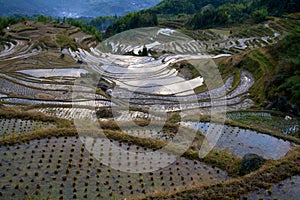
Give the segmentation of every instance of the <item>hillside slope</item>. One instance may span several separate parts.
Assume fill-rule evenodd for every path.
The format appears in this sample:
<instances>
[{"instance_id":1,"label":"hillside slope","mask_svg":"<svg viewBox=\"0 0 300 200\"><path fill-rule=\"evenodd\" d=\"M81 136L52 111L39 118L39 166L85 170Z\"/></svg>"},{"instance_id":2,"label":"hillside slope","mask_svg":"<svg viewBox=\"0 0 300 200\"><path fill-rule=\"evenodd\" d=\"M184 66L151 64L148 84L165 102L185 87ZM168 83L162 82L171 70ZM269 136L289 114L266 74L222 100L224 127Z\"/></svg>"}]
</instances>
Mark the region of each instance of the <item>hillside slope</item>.
<instances>
[{"instance_id":1,"label":"hillside slope","mask_svg":"<svg viewBox=\"0 0 300 200\"><path fill-rule=\"evenodd\" d=\"M300 56L299 58L300 47L299 43L300 37L300 29L298 26L282 40L273 45L245 52L244 53L235 55L231 58L224 60L219 64L222 71L226 73L232 73L237 70L245 69L251 72L254 76L256 80L253 86L250 90L253 99L261 106L266 107L268 102L275 102L281 96L285 97L290 103L300 107L299 99L300 97ZM287 111L286 109L281 111Z\"/></svg>"},{"instance_id":2,"label":"hillside slope","mask_svg":"<svg viewBox=\"0 0 300 200\"><path fill-rule=\"evenodd\" d=\"M300 7L299 0L262 0L264 1L258 0L259 1L251 0L165 0L160 3L149 10L157 14L170 14L175 15L184 13L187 14L193 14L198 12L202 12L207 10L214 9L225 4L240 4L249 5L253 4L256 7L267 7L270 14L275 15L280 15L283 13L295 12L299 11Z\"/></svg>"}]
</instances>

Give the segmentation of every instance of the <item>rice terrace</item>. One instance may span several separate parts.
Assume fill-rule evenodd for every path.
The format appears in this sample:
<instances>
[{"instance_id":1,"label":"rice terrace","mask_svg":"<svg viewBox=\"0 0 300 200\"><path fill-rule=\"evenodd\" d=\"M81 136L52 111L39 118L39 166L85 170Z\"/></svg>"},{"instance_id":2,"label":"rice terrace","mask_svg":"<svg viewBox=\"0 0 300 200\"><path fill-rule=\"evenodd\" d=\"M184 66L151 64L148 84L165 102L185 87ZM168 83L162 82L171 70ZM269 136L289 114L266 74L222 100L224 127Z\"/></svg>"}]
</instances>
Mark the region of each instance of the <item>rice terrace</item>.
<instances>
[{"instance_id":1,"label":"rice terrace","mask_svg":"<svg viewBox=\"0 0 300 200\"><path fill-rule=\"evenodd\" d=\"M1 18L0 45L0 199L200 199L300 199L300 120L299 115L300 103L300 17L297 2L292 10L274 12L265 1L268 13L262 18L264 6L255 11L257 4L252 0L234 1L208 0L198 11L195 5L192 11L184 10L180 1L163 0L156 6L117 17L100 17L102 30L95 28L95 19L55 17L41 15ZM245 22L234 22L235 13L231 13L231 22L212 21L208 26L202 19L210 20L209 12L226 13L230 6L250 12L245 18ZM186 0L186 7L196 1ZM138 23L130 23L134 19L139 19ZM183 8L177 14L176 8Z\"/></svg>"}]
</instances>

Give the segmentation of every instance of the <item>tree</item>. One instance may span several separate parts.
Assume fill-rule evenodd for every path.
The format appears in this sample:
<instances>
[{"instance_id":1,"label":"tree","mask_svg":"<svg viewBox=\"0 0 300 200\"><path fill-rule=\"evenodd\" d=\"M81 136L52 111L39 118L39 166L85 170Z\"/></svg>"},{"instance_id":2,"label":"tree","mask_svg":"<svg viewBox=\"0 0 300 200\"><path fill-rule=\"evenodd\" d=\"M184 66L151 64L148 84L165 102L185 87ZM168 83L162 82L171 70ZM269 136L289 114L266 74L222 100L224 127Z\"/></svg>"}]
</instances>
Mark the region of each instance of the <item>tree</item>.
<instances>
[{"instance_id":1,"label":"tree","mask_svg":"<svg viewBox=\"0 0 300 200\"><path fill-rule=\"evenodd\" d=\"M59 16L56 20L56 23L59 24L60 22L60 18Z\"/></svg>"},{"instance_id":2,"label":"tree","mask_svg":"<svg viewBox=\"0 0 300 200\"><path fill-rule=\"evenodd\" d=\"M14 17L12 18L0 18L0 35L4 35L5 31L4 33L4 29L8 26L12 24L18 23L20 21Z\"/></svg>"},{"instance_id":3,"label":"tree","mask_svg":"<svg viewBox=\"0 0 300 200\"><path fill-rule=\"evenodd\" d=\"M259 23L266 20L267 15L268 17L268 12L266 8L262 8L262 9L255 10L251 15L251 17L254 23Z\"/></svg>"},{"instance_id":4,"label":"tree","mask_svg":"<svg viewBox=\"0 0 300 200\"><path fill-rule=\"evenodd\" d=\"M144 44L143 49L141 53L141 56L148 56L148 51L145 45Z\"/></svg>"}]
</instances>

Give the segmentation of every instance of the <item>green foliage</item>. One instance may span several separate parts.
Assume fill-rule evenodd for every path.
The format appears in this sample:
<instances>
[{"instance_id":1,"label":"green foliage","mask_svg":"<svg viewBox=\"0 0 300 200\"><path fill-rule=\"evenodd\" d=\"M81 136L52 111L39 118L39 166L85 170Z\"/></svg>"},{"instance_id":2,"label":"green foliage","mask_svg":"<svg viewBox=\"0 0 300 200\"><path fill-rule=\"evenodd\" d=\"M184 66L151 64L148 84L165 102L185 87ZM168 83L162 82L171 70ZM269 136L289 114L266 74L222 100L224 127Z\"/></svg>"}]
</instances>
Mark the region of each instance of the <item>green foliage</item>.
<instances>
[{"instance_id":1,"label":"green foliage","mask_svg":"<svg viewBox=\"0 0 300 200\"><path fill-rule=\"evenodd\" d=\"M189 14L193 14L208 9L206 8L217 7L227 3L236 3L246 1L248 0L165 0L153 8L149 9L150 12L158 14L166 14L177 15L182 13Z\"/></svg>"},{"instance_id":2,"label":"green foliage","mask_svg":"<svg viewBox=\"0 0 300 200\"><path fill-rule=\"evenodd\" d=\"M300 95L300 46L299 42L300 38L300 28L298 27L284 38L283 40L271 48L270 52L278 62L278 68L276 74L270 81L267 88L267 96L269 99L273 99L280 95L286 96L289 101L294 104L300 107L300 101L299 103Z\"/></svg>"},{"instance_id":3,"label":"green foliage","mask_svg":"<svg viewBox=\"0 0 300 200\"><path fill-rule=\"evenodd\" d=\"M241 163L241 167L239 173L242 175L244 175L256 170L260 168L263 163L265 162L264 158L258 155L254 154L248 154L244 155Z\"/></svg>"},{"instance_id":4,"label":"green foliage","mask_svg":"<svg viewBox=\"0 0 300 200\"><path fill-rule=\"evenodd\" d=\"M37 21L40 22L45 23L43 24L49 23L53 23L54 20L52 16L48 16L40 15L37 17Z\"/></svg>"},{"instance_id":5,"label":"green foliage","mask_svg":"<svg viewBox=\"0 0 300 200\"><path fill-rule=\"evenodd\" d=\"M0 36L3 35L4 35L4 29L10 25L18 23L20 20L22 20L22 19L18 19L14 17L12 18L0 18Z\"/></svg>"},{"instance_id":6,"label":"green foliage","mask_svg":"<svg viewBox=\"0 0 300 200\"><path fill-rule=\"evenodd\" d=\"M254 23L258 23L263 21L267 17L268 13L266 8L262 8L254 6L251 2L245 3L239 3L241 4L236 3L224 4L214 9L211 7L207 9L204 9L200 12L196 14L188 21L187 26L194 29L203 28L208 28L218 26L227 26L237 24L242 24L247 20L251 18Z\"/></svg>"},{"instance_id":7,"label":"green foliage","mask_svg":"<svg viewBox=\"0 0 300 200\"><path fill-rule=\"evenodd\" d=\"M278 0L272 1L274 0L256 0L258 1L250 0L186 0L182 1L176 0L163 0L160 4L148 10L152 13L158 14L162 17L170 16L176 16L179 14L194 14L190 19L186 21L186 27L195 29L204 28L209 28L219 26L228 26L246 23L259 23L265 20L268 14L275 15L282 15L286 13L299 12L300 10L300 5L295 2L298 0L286 0L282 1Z\"/></svg>"},{"instance_id":8,"label":"green foliage","mask_svg":"<svg viewBox=\"0 0 300 200\"><path fill-rule=\"evenodd\" d=\"M190 14L195 13L195 5L189 0L165 0L157 6L152 9L151 8L152 12L162 14L172 14L176 15L182 13Z\"/></svg>"},{"instance_id":9,"label":"green foliage","mask_svg":"<svg viewBox=\"0 0 300 200\"><path fill-rule=\"evenodd\" d=\"M258 6L262 6L267 8L269 13L272 15L281 16L282 14L289 13L299 12L300 10L300 5L299 0L262 0L255 3Z\"/></svg>"},{"instance_id":10,"label":"green foliage","mask_svg":"<svg viewBox=\"0 0 300 200\"><path fill-rule=\"evenodd\" d=\"M268 15L268 12L266 8L262 8L262 9L255 10L251 15L251 17L254 23L259 23L265 20Z\"/></svg>"},{"instance_id":11,"label":"green foliage","mask_svg":"<svg viewBox=\"0 0 300 200\"><path fill-rule=\"evenodd\" d=\"M242 8L236 9L239 8L233 5L231 9L231 4L229 4L225 7L220 7L217 9L212 9L206 10L197 14L188 22L189 26L193 26L190 28L199 29L197 28L208 27L212 27L215 25L219 25L230 24L231 21L233 21L232 16L236 17L235 16L232 12L243 13L243 12ZM237 18L240 19L241 21L241 18Z\"/></svg>"},{"instance_id":12,"label":"green foliage","mask_svg":"<svg viewBox=\"0 0 300 200\"><path fill-rule=\"evenodd\" d=\"M97 17L93 19L89 22L91 25L99 30L105 30L117 20L119 18L116 16L101 16Z\"/></svg>"},{"instance_id":13,"label":"green foliage","mask_svg":"<svg viewBox=\"0 0 300 200\"><path fill-rule=\"evenodd\" d=\"M276 91L280 92L284 92L285 95L289 97L290 101L295 103L299 104L300 94L300 75L295 75L297 76L292 76L287 78L283 83L283 84L280 85Z\"/></svg>"},{"instance_id":14,"label":"green foliage","mask_svg":"<svg viewBox=\"0 0 300 200\"><path fill-rule=\"evenodd\" d=\"M157 26L158 24L158 20L156 14L152 14L149 12L142 11L140 12L135 12L129 13L126 15L117 19L113 25L109 26L106 32L105 36L108 37L126 30L142 27L146 27Z\"/></svg>"},{"instance_id":15,"label":"green foliage","mask_svg":"<svg viewBox=\"0 0 300 200\"><path fill-rule=\"evenodd\" d=\"M300 37L300 27L299 27L294 30L288 35L285 38L274 51L277 51L281 60L287 60L295 65L300 65L300 53L299 55L300 49L300 43L299 45ZM298 67L298 71L300 71L299 69Z\"/></svg>"},{"instance_id":16,"label":"green foliage","mask_svg":"<svg viewBox=\"0 0 300 200\"><path fill-rule=\"evenodd\" d=\"M9 24L9 18L0 18L0 27L1 31L0 29L0 35L3 35L4 34L3 29L7 27Z\"/></svg>"},{"instance_id":17,"label":"green foliage","mask_svg":"<svg viewBox=\"0 0 300 200\"><path fill-rule=\"evenodd\" d=\"M264 73L263 69L260 67L260 63L257 61L253 59L247 55L244 57L243 57L242 61L237 64L239 65L235 66L242 69L245 69L253 74L255 79L258 80Z\"/></svg>"},{"instance_id":18,"label":"green foliage","mask_svg":"<svg viewBox=\"0 0 300 200\"><path fill-rule=\"evenodd\" d=\"M271 15L281 15L287 13L299 12L300 8L299 0L165 0L154 7L149 9L151 13L162 14L167 14L176 15L181 13L190 14L198 13L214 7L216 8L220 7L224 5L242 4L247 7L251 8L253 10L258 10L262 9L267 8Z\"/></svg>"}]
</instances>

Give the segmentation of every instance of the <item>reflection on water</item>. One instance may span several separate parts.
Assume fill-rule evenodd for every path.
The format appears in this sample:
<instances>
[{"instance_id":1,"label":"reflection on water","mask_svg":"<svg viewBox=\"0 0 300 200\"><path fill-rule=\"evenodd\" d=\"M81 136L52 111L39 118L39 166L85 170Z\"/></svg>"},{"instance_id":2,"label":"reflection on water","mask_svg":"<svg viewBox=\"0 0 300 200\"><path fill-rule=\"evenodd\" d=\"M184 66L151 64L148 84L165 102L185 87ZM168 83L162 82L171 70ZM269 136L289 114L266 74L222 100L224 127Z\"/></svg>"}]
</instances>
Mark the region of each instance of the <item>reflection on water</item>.
<instances>
[{"instance_id":1,"label":"reflection on water","mask_svg":"<svg viewBox=\"0 0 300 200\"><path fill-rule=\"evenodd\" d=\"M254 153L262 156L267 159L279 159L284 156L291 149L292 145L290 142L279 139L269 135L260 133L252 130L235 127L224 125L224 127L220 129L215 127L220 127L220 125L213 124L206 122L202 122L198 123L194 122L185 122L181 124L200 130L204 135L212 134L216 131L221 131L222 133L215 147L214 146L215 150L225 150L235 155L241 157L248 153Z\"/></svg>"},{"instance_id":2,"label":"reflection on water","mask_svg":"<svg viewBox=\"0 0 300 200\"><path fill-rule=\"evenodd\" d=\"M24 70L16 71L22 73L36 77L56 77L60 76L75 77L80 77L81 72L82 73L85 74L89 72L85 70L80 68L67 68L59 69L56 68L52 69L38 69Z\"/></svg>"}]
</instances>

